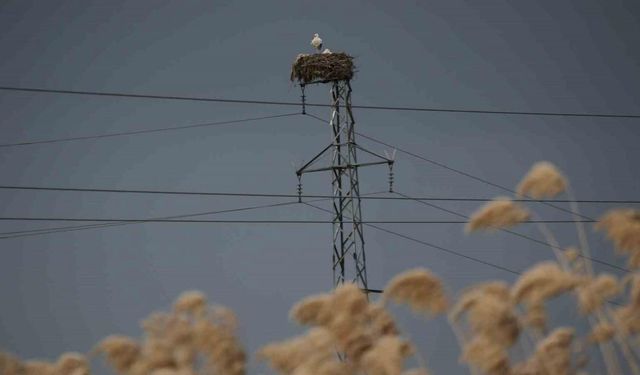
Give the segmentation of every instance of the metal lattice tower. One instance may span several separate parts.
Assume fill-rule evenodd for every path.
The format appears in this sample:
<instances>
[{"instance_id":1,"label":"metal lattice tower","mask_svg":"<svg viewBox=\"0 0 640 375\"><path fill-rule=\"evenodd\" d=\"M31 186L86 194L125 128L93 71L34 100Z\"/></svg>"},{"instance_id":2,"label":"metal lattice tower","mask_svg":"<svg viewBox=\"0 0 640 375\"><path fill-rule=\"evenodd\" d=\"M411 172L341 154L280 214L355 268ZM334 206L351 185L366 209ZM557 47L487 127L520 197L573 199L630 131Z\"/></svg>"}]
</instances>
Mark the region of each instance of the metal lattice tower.
<instances>
[{"instance_id":1,"label":"metal lattice tower","mask_svg":"<svg viewBox=\"0 0 640 375\"><path fill-rule=\"evenodd\" d=\"M304 165L296 171L299 181L298 193L301 193L300 179L304 173L327 171L331 172L332 194L332 225L333 229L332 250L332 262L334 286L347 282L356 283L361 289L368 291L366 260L358 172L361 167L384 164L389 165L389 190L392 190L392 173L393 159L376 154L358 145L355 139L355 123L351 106L351 86L349 80L340 80L320 83L331 83L331 116L329 122L331 130L331 143ZM367 157L374 159L366 162L358 162L357 150L365 153ZM350 256L353 260L353 267L347 267L346 263ZM329 159L329 165L317 165L323 159ZM305 83L300 85L303 91L303 104Z\"/></svg>"}]
</instances>

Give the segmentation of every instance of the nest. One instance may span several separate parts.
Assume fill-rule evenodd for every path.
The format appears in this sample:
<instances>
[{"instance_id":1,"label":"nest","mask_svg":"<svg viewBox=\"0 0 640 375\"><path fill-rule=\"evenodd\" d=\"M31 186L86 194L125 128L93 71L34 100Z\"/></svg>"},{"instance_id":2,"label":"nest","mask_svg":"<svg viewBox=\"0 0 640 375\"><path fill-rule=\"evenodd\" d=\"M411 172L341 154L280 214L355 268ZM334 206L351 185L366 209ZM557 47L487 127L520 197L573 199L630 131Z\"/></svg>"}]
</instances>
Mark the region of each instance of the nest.
<instances>
[{"instance_id":1,"label":"nest","mask_svg":"<svg viewBox=\"0 0 640 375\"><path fill-rule=\"evenodd\" d=\"M291 73L291 81L296 80L304 84L316 82L324 82L342 80L349 80L353 78L354 70L353 57L345 53L329 53L325 54L314 54L308 55L302 54L298 56L292 66Z\"/></svg>"}]
</instances>

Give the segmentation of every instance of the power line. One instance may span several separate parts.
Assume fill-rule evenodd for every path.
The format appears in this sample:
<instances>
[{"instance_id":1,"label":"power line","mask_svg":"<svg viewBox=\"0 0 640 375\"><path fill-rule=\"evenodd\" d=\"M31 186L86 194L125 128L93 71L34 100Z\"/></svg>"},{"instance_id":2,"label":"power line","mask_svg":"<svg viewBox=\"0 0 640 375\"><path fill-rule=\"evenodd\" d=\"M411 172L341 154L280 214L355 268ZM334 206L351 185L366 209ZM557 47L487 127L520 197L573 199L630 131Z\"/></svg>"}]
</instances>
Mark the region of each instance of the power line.
<instances>
[{"instance_id":1,"label":"power line","mask_svg":"<svg viewBox=\"0 0 640 375\"><path fill-rule=\"evenodd\" d=\"M365 223L364 225L392 235L412 241L439 251L444 252L478 263L482 264L513 274L520 275L521 273L512 269L505 267L474 257L431 243L414 238L410 236L375 225ZM316 209L331 213L331 211L325 209L309 203L303 202L306 205Z\"/></svg>"},{"instance_id":2,"label":"power line","mask_svg":"<svg viewBox=\"0 0 640 375\"><path fill-rule=\"evenodd\" d=\"M382 145L393 148L408 155L451 171L475 180L514 194L517 194L514 190L468 173L458 169L450 167L444 164L406 150L358 132L355 133L360 136ZM577 215L591 221L595 221L595 219L574 212L555 205L543 200L532 200L526 199L523 201L541 203L559 210ZM415 200L421 203L440 210L468 220L468 216L459 213L422 200ZM502 229L506 232L511 234L546 246L550 246L548 243L513 231L508 229ZM587 258L594 262L605 265L622 271L629 272L625 268L594 258ZM324 120L312 114L307 113L305 114L317 120L324 122ZM397 193L402 197L410 199L412 197Z\"/></svg>"},{"instance_id":3,"label":"power line","mask_svg":"<svg viewBox=\"0 0 640 375\"><path fill-rule=\"evenodd\" d=\"M283 198L317 198L328 199L334 197L329 195L307 195L268 193L243 193L221 192L185 191L157 190L133 189L88 188L56 187L28 186L10 185L0 185L0 189L7 190L24 190L47 191L80 192L109 193L174 195L217 196L242 197ZM407 198L403 197L385 196L367 196L360 199L375 200L401 200L440 201L482 202L494 200L490 198L448 197L411 197ZM629 204L640 204L640 200L593 200L576 200L577 203ZM529 199L512 199L517 202L548 203L567 203L571 200L539 200L533 201Z\"/></svg>"},{"instance_id":4,"label":"power line","mask_svg":"<svg viewBox=\"0 0 640 375\"><path fill-rule=\"evenodd\" d=\"M0 90L39 93L98 96L125 98L147 99L202 102L209 102L264 105L291 106L300 106L299 102L264 100L249 100L187 96L165 95L139 94L119 92L107 92L34 88L4 86L0 86ZM493 110L471 109L425 107L395 106L360 105L352 105L352 108L371 110L384 110L451 113L472 114L515 115L554 117L582 117L605 118L616 118L639 119L640 115L627 114L588 113L566 112L552 112L518 111ZM330 107L330 104L310 103L305 104L309 107Z\"/></svg>"},{"instance_id":5,"label":"power line","mask_svg":"<svg viewBox=\"0 0 640 375\"><path fill-rule=\"evenodd\" d=\"M173 219L147 219L143 218L139 219L133 218L83 218L61 217L0 217L0 221L54 221L77 222L120 222L118 223L130 222L137 223L141 222L148 223L213 223L244 224L324 224L333 223L333 221L327 220L307 220L287 219L283 220L273 219L266 219L262 220L252 219L226 220L190 219L185 220ZM467 224L469 221L453 220L366 220L357 222L372 224ZM538 223L553 224L573 224L576 222L569 220L528 220L520 223L527 224L527 223L534 224ZM344 221L344 223L354 224L356 222ZM578 221L589 223L592 221Z\"/></svg>"},{"instance_id":6,"label":"power line","mask_svg":"<svg viewBox=\"0 0 640 375\"><path fill-rule=\"evenodd\" d=\"M358 132L354 132L359 136L385 146L393 148L403 153L429 163L469 178L517 195L517 192L509 188L492 182L488 180L449 166L401 148L377 139ZM531 199L525 201L530 202L537 202L567 213L570 213L578 217L589 220L596 220L593 218L558 206L540 199ZM312 114L306 113L306 115L319 121L326 122L322 119Z\"/></svg>"},{"instance_id":7,"label":"power line","mask_svg":"<svg viewBox=\"0 0 640 375\"><path fill-rule=\"evenodd\" d=\"M42 140L18 142L14 143L0 144L2 148L17 146L23 146L39 144L57 143L71 141L95 139L123 136L136 135L172 131L223 125L239 123L262 120L298 115L300 113L287 113L289 114L284 114L247 118L236 120L219 121L170 127L132 131L109 133L97 135L93 135L73 137Z\"/></svg>"},{"instance_id":8,"label":"power line","mask_svg":"<svg viewBox=\"0 0 640 375\"><path fill-rule=\"evenodd\" d=\"M107 227L128 225L146 223L145 219L140 221L130 222L104 223L76 226L70 226L51 228L45 228L22 231L6 232L0 234L0 239L4 239L35 236L47 234L66 232ZM297 200L296 201L284 202L252 206L230 209L203 212L168 216L149 218L158 220L165 219L176 219L202 216L245 211L267 208L277 207L298 204Z\"/></svg>"},{"instance_id":9,"label":"power line","mask_svg":"<svg viewBox=\"0 0 640 375\"><path fill-rule=\"evenodd\" d=\"M115 226L119 226L141 224L146 221L138 222L103 223L85 225L35 229L22 231L17 231L0 233L0 239L26 237L51 234L92 229L96 229ZM152 219L176 219L203 216L224 213L228 213L253 210L257 209L300 204L296 199L295 201L268 204L238 208L204 212L149 218ZM362 194L361 197L376 195L385 191L373 192ZM332 198L310 200L309 202L314 202L325 201Z\"/></svg>"},{"instance_id":10,"label":"power line","mask_svg":"<svg viewBox=\"0 0 640 375\"><path fill-rule=\"evenodd\" d=\"M516 232L512 230L503 228L498 228L502 231L520 238L555 249L562 251L565 249L529 236ZM440 206L435 204L417 200L415 200L419 203L453 215L459 217L469 220L469 216L460 213ZM580 256L584 258L599 264L608 266L615 269L626 272L631 272L627 269L608 262L604 261L596 258L590 257L580 254ZM394 193L406 198L411 199L409 196L398 192Z\"/></svg>"}]
</instances>

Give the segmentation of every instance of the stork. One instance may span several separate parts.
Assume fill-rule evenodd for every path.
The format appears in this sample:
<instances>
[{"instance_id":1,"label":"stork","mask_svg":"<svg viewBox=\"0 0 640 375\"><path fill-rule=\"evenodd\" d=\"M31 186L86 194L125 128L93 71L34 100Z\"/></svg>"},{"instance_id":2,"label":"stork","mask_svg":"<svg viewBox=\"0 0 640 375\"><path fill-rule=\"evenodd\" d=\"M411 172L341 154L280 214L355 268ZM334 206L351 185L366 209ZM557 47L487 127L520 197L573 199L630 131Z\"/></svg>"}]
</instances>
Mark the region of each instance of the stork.
<instances>
[{"instance_id":1,"label":"stork","mask_svg":"<svg viewBox=\"0 0 640 375\"><path fill-rule=\"evenodd\" d=\"M318 33L316 33L315 32L314 37L311 42L311 45L319 52L321 51L322 47L322 39L320 38Z\"/></svg>"}]
</instances>

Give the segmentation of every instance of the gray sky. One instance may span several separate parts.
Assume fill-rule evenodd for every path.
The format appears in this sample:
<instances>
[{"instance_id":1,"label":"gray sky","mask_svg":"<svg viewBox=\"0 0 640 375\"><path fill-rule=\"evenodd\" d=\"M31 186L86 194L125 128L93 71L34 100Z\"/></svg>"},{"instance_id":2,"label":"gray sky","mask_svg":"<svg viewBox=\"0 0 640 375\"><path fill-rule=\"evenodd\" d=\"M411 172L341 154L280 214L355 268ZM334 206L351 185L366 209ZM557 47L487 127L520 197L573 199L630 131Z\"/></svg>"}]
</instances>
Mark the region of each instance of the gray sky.
<instances>
[{"instance_id":1,"label":"gray sky","mask_svg":"<svg viewBox=\"0 0 640 375\"><path fill-rule=\"evenodd\" d=\"M358 70L352 92L355 104L529 111L639 114L640 6L636 1L492 1L434 0L421 2L355 1L49 1L3 0L0 4L0 85L44 88L289 101L299 100L299 90L288 81L290 63L299 52L309 52L312 33L320 33L329 49L354 54ZM330 225L165 224L153 223L1 240L0 283L0 347L26 358L54 358L65 350L86 350L111 332L139 336L138 321L155 309L166 308L182 290L198 288L239 314L242 341L250 353L267 343L302 331L286 319L289 307L302 296L330 288ZM295 193L296 180L291 163L310 158L328 143L330 129L309 117L293 117L171 132L80 141L0 148L0 184L15 185L246 192ZM358 131L502 185L513 186L533 162L546 159L556 163L570 178L579 199L639 199L640 120L404 112L355 110ZM0 144L138 130L297 112L299 108L23 93L0 91ZM159 196L1 190L1 216L36 216L136 218L182 214L287 201L274 199ZM428 267L443 278L452 294L473 282L493 279L514 280L513 275L371 229L365 229L370 287L381 288L394 274L417 265ZM548 248L505 235L463 237L461 225L411 225L386 225L384 227L519 271L552 255ZM503 193L497 189L399 153L395 169L397 191L414 196L491 197ZM417 343L436 374L463 373L453 335L442 317L425 323L398 308L399 321ZM366 201L363 207L364 219L457 219L417 203ZM328 219L325 214L300 205L209 218L250 219ZM372 168L361 171L361 192L386 190L386 168ZM598 233L589 235L596 257L622 265ZM305 193L330 193L329 175L304 178ZM61 226L67 223L2 222L2 232ZM568 300L552 306L559 316L556 324L571 323L575 311ZM553 226L564 245L576 244L575 230L566 223ZM309 88L310 102L328 102L328 87ZM586 215L597 216L611 206L591 204L580 207ZM478 203L442 203L468 215ZM566 213L535 207L547 219L568 219ZM252 363L251 373L270 372L264 365ZM383 146L360 139L371 150L382 152ZM520 232L538 237L533 227L522 227ZM327 109L315 109L313 114L329 118ZM596 266L599 271L620 272L605 266Z\"/></svg>"}]
</instances>

